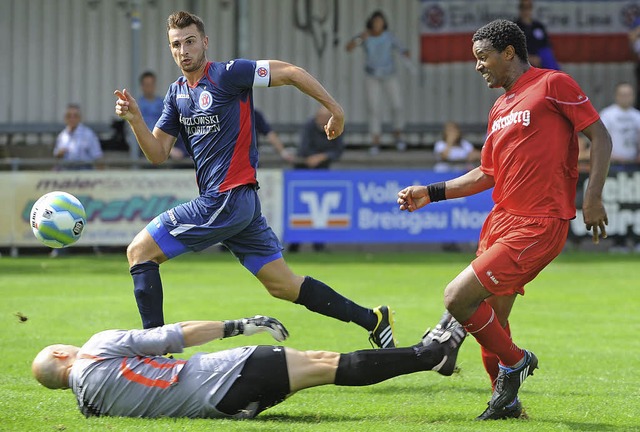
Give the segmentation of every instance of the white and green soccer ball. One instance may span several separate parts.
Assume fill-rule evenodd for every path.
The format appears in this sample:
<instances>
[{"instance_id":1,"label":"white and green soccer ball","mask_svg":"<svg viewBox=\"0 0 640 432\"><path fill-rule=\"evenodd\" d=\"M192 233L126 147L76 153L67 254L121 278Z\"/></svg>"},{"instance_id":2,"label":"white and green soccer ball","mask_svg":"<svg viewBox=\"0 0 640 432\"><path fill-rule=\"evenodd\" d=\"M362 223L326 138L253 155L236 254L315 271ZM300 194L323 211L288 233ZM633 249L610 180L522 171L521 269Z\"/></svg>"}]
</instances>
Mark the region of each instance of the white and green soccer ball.
<instances>
[{"instance_id":1,"label":"white and green soccer ball","mask_svg":"<svg viewBox=\"0 0 640 432\"><path fill-rule=\"evenodd\" d=\"M30 221L33 232L37 239L45 245L54 248L62 248L71 245L80 239L86 224L86 215L85 210L81 202L74 196L68 193L59 191L54 191L44 195L36 201L31 210L30 215Z\"/></svg>"}]
</instances>

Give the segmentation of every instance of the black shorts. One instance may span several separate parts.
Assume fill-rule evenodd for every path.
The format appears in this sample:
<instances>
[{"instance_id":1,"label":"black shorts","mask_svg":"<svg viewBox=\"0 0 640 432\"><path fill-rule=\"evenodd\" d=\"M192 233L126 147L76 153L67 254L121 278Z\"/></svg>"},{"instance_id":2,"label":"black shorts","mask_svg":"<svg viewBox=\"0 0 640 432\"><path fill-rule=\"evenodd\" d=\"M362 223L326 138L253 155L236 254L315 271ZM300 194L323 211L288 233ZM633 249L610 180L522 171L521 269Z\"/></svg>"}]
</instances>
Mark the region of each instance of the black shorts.
<instances>
[{"instance_id":1,"label":"black shorts","mask_svg":"<svg viewBox=\"0 0 640 432\"><path fill-rule=\"evenodd\" d=\"M244 411L255 411L253 416L283 401L290 392L290 386L284 347L270 346L258 346L246 362L239 376L220 402L216 406L217 410L225 414L232 416ZM258 408L251 406L256 404Z\"/></svg>"}]
</instances>

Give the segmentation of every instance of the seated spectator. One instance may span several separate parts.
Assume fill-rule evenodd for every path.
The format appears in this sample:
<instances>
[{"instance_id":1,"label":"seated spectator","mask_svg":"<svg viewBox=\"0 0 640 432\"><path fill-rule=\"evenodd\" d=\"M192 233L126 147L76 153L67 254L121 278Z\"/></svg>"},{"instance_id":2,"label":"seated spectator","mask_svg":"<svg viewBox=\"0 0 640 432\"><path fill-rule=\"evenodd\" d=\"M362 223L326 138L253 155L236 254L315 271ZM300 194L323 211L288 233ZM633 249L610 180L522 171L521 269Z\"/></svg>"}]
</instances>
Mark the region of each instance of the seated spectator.
<instances>
[{"instance_id":1,"label":"seated spectator","mask_svg":"<svg viewBox=\"0 0 640 432\"><path fill-rule=\"evenodd\" d=\"M635 97L635 93L631 84L627 82L621 82L616 85L613 104L605 108L600 112L600 116L611 137L612 145L611 162L612 166L619 170L632 170L636 169L635 164L640 163L640 110L634 108Z\"/></svg>"},{"instance_id":2,"label":"seated spectator","mask_svg":"<svg viewBox=\"0 0 640 432\"><path fill-rule=\"evenodd\" d=\"M633 86L627 82L621 82L616 85L614 97L615 102L601 111L600 116L610 135L612 144L611 161L611 172L625 171L629 172L636 171L640 162L640 110L634 108L635 94ZM613 245L610 249L611 252L622 253L627 253L635 250L640 252L640 247L636 246L634 242L626 232L627 236L623 234L613 236Z\"/></svg>"},{"instance_id":3,"label":"seated spectator","mask_svg":"<svg viewBox=\"0 0 640 432\"><path fill-rule=\"evenodd\" d=\"M310 118L304 125L302 130L300 144L298 148L296 160L294 167L297 169L328 169L332 163L338 160L341 156L344 148L343 136L328 141L324 127L331 117L331 113L322 105L317 111L314 117ZM291 243L288 247L288 252L298 252L300 244L296 243ZM319 252L325 249L324 244L316 242L313 246L314 251Z\"/></svg>"},{"instance_id":4,"label":"seated spectator","mask_svg":"<svg viewBox=\"0 0 640 432\"><path fill-rule=\"evenodd\" d=\"M81 123L81 113L80 106L76 104L68 104L64 118L66 126L64 130L58 135L53 153L55 157L70 163L64 165L63 168L74 170L86 170L93 169L95 163L102 158L103 154L99 139L93 130ZM67 254L69 250L65 249L52 249L50 256L53 258ZM100 254L99 248L94 246L94 253Z\"/></svg>"},{"instance_id":5,"label":"seated spectator","mask_svg":"<svg viewBox=\"0 0 640 432\"><path fill-rule=\"evenodd\" d=\"M256 109L254 110L255 118L255 124L256 132L261 135L266 137L266 139L283 160L290 163L294 162L295 156L288 152L277 134L271 127L260 110Z\"/></svg>"},{"instance_id":6,"label":"seated spectator","mask_svg":"<svg viewBox=\"0 0 640 432\"><path fill-rule=\"evenodd\" d=\"M68 104L64 118L66 126L64 130L58 135L53 153L55 157L71 163L64 167L70 169L92 169L94 164L97 160L101 159L103 155L99 139L93 130L81 123L81 113L80 106L76 104Z\"/></svg>"},{"instance_id":7,"label":"seated spectator","mask_svg":"<svg viewBox=\"0 0 640 432\"><path fill-rule=\"evenodd\" d=\"M442 172L457 168L471 168L472 164L480 160L480 151L474 148L473 144L463 138L461 130L458 124L454 122L447 122L444 126L442 139L436 142L434 147L434 151L438 161L434 167L434 171Z\"/></svg>"}]
</instances>

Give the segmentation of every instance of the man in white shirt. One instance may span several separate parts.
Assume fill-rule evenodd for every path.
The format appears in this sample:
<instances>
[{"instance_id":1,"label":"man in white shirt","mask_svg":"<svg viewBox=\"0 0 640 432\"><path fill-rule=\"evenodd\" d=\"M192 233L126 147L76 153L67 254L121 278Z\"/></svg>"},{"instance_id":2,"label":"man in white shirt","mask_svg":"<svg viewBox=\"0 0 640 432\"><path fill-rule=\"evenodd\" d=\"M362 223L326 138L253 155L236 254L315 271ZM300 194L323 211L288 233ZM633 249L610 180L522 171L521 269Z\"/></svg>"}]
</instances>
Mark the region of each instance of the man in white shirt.
<instances>
[{"instance_id":1,"label":"man in white shirt","mask_svg":"<svg viewBox=\"0 0 640 432\"><path fill-rule=\"evenodd\" d=\"M53 153L56 158L60 158L66 161L78 163L72 164L70 168L79 169L90 169L95 161L101 158L103 154L98 137L90 128L81 123L81 113L79 105L75 104L69 104L66 110L64 119L66 126L64 130L58 135Z\"/></svg>"},{"instance_id":2,"label":"man in white shirt","mask_svg":"<svg viewBox=\"0 0 640 432\"><path fill-rule=\"evenodd\" d=\"M612 140L611 165L614 171L636 171L640 162L640 111L634 107L635 99L635 90L629 82L621 82L616 85L615 92L615 103L602 110L600 114L602 121L608 130ZM634 250L640 252L640 245L636 245L630 238L628 231L626 235L613 236L613 244L609 251L615 253L628 253Z\"/></svg>"},{"instance_id":3,"label":"man in white shirt","mask_svg":"<svg viewBox=\"0 0 640 432\"><path fill-rule=\"evenodd\" d=\"M628 82L622 82L616 85L615 92L615 103L602 110L600 114L601 118L611 137L612 143L611 164L623 164L640 163L640 110L634 108L635 96L634 88Z\"/></svg>"}]
</instances>

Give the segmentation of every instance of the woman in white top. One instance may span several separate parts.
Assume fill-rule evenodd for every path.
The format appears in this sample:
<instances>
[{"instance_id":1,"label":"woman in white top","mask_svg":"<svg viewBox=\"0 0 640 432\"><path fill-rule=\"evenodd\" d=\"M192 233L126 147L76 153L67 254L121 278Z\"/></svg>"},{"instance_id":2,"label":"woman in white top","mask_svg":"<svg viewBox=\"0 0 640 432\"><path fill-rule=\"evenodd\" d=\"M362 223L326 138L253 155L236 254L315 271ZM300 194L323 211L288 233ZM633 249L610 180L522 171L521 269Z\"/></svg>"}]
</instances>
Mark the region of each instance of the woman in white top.
<instances>
[{"instance_id":1,"label":"woman in white top","mask_svg":"<svg viewBox=\"0 0 640 432\"><path fill-rule=\"evenodd\" d=\"M476 150L470 142L462 138L462 133L459 126L454 122L447 122L444 126L442 139L435 143L434 149L438 162L434 165L434 170L439 172L448 171L455 168L460 168L467 167L467 163L480 160L480 151Z\"/></svg>"}]
</instances>

